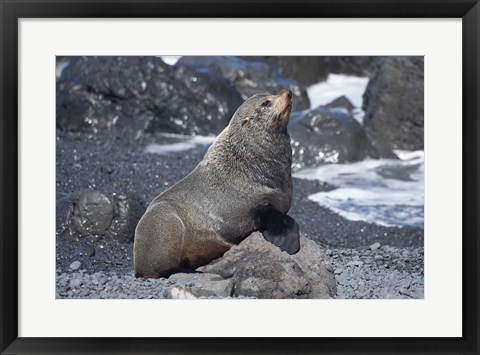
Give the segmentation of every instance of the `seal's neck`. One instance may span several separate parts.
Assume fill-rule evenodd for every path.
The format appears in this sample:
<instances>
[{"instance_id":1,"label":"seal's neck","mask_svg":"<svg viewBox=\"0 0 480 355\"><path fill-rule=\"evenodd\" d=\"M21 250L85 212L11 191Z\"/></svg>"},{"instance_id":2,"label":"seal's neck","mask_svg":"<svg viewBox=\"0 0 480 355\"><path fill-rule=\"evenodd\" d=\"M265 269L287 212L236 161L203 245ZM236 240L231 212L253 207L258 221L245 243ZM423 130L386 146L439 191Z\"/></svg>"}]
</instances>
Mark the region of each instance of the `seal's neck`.
<instances>
[{"instance_id":1,"label":"seal's neck","mask_svg":"<svg viewBox=\"0 0 480 355\"><path fill-rule=\"evenodd\" d=\"M256 181L269 182L280 179L291 179L291 171L292 153L290 143L290 137L286 131L268 132L256 132L248 134L238 134L238 130L228 126L218 137L214 144L210 147L201 163L205 168L214 169L221 167L222 174L229 176L237 174L245 175Z\"/></svg>"}]
</instances>

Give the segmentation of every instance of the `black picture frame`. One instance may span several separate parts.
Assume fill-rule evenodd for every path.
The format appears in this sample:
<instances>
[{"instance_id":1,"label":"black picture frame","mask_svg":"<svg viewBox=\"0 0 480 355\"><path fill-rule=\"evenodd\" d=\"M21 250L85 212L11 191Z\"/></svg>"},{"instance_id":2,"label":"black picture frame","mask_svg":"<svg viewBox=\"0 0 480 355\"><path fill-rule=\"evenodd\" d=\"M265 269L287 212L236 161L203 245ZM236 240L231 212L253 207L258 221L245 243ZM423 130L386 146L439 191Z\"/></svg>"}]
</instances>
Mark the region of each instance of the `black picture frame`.
<instances>
[{"instance_id":1,"label":"black picture frame","mask_svg":"<svg viewBox=\"0 0 480 355\"><path fill-rule=\"evenodd\" d=\"M27 1L1 0L1 85L0 89L1 173L0 207L1 221L0 250L1 254L0 273L0 350L2 354L47 353L149 353L215 354L220 353L259 353L360 354L389 353L480 354L479 337L479 221L478 214L479 198L478 183L479 121L480 6L477 0L422 0L418 1L400 0L288 0L272 1L167 0L75 1L47 0ZM17 245L18 227L18 87L18 19L23 18L78 18L174 17L313 17L422 18L462 18L463 88L463 247L463 336L459 338L173 338L18 338L18 292L17 273L18 249Z\"/></svg>"}]
</instances>

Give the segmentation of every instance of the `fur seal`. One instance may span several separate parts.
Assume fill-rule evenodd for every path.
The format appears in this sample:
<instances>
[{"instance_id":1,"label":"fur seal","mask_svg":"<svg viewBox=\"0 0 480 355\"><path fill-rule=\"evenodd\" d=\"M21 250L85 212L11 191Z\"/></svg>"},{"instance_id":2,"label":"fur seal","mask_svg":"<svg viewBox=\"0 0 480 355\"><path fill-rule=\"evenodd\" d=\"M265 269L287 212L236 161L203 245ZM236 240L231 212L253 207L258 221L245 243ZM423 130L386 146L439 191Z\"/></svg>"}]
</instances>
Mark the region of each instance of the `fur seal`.
<instances>
[{"instance_id":1,"label":"fur seal","mask_svg":"<svg viewBox=\"0 0 480 355\"><path fill-rule=\"evenodd\" d=\"M255 95L244 102L234 114L228 126L222 131L196 168L188 175L152 201L136 227L134 245L134 265L137 276L148 278L162 277L183 269L194 269L222 256L226 251L256 230L261 231L266 239L292 255L300 249L299 228L294 219L287 215L292 201L292 181L291 172L292 152L287 127L292 105L292 91L283 91L276 95Z\"/></svg>"}]
</instances>

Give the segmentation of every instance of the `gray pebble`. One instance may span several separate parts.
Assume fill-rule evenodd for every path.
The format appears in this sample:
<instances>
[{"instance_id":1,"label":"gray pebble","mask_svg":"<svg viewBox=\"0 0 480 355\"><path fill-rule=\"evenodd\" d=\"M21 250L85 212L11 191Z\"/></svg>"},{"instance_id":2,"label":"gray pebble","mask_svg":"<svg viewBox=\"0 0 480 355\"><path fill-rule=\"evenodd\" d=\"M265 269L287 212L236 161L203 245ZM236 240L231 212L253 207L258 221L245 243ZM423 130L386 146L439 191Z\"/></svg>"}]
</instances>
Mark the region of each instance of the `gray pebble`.
<instances>
[{"instance_id":1,"label":"gray pebble","mask_svg":"<svg viewBox=\"0 0 480 355\"><path fill-rule=\"evenodd\" d=\"M358 288L360 292L364 293L365 291L365 282L363 281L359 281L358 284Z\"/></svg>"},{"instance_id":2,"label":"gray pebble","mask_svg":"<svg viewBox=\"0 0 480 355\"><path fill-rule=\"evenodd\" d=\"M347 266L362 266L363 264L363 262L361 261L352 261L348 263L347 262Z\"/></svg>"},{"instance_id":3,"label":"gray pebble","mask_svg":"<svg viewBox=\"0 0 480 355\"><path fill-rule=\"evenodd\" d=\"M81 262L79 261L75 261L70 264L70 269L72 270L76 270L81 266Z\"/></svg>"},{"instance_id":4,"label":"gray pebble","mask_svg":"<svg viewBox=\"0 0 480 355\"><path fill-rule=\"evenodd\" d=\"M70 280L70 288L72 289L76 289L80 288L80 287L82 284L82 279L78 278L77 278Z\"/></svg>"},{"instance_id":5,"label":"gray pebble","mask_svg":"<svg viewBox=\"0 0 480 355\"><path fill-rule=\"evenodd\" d=\"M337 282L340 284L345 286L350 284L349 280L348 279L348 275L347 277L346 273L342 273L336 277Z\"/></svg>"},{"instance_id":6,"label":"gray pebble","mask_svg":"<svg viewBox=\"0 0 480 355\"><path fill-rule=\"evenodd\" d=\"M371 245L370 244L370 248L372 251L377 249L380 248L381 244L377 242L375 243Z\"/></svg>"},{"instance_id":7,"label":"gray pebble","mask_svg":"<svg viewBox=\"0 0 480 355\"><path fill-rule=\"evenodd\" d=\"M410 296L410 292L409 292L403 288L399 288L399 290L398 290L400 294L408 296Z\"/></svg>"},{"instance_id":8,"label":"gray pebble","mask_svg":"<svg viewBox=\"0 0 480 355\"><path fill-rule=\"evenodd\" d=\"M401 284L403 288L407 289L410 288L411 282L412 284L412 280L411 278L407 278L403 280Z\"/></svg>"}]
</instances>

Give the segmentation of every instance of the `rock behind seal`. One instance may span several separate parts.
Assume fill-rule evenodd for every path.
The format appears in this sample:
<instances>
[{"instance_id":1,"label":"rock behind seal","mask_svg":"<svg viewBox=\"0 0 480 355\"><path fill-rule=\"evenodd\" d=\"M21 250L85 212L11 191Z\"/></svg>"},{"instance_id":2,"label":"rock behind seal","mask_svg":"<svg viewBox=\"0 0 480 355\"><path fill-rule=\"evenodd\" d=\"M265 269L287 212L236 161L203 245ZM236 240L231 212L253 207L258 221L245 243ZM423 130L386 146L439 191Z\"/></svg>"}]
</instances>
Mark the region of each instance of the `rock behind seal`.
<instances>
[{"instance_id":1,"label":"rock behind seal","mask_svg":"<svg viewBox=\"0 0 480 355\"><path fill-rule=\"evenodd\" d=\"M332 298L336 292L336 284L331 263L319 245L303 236L300 238L301 248L297 254L289 255L265 240L261 233L254 232L238 245L234 246L220 258L196 270L201 272L218 275L233 282L232 296L236 297L273 298Z\"/></svg>"},{"instance_id":2,"label":"rock behind seal","mask_svg":"<svg viewBox=\"0 0 480 355\"><path fill-rule=\"evenodd\" d=\"M221 76L204 75L184 67L172 67L164 63L160 58L127 56L113 57L104 56L100 57L71 57L57 82L57 102L56 106L57 128L74 131L96 132L100 130L119 128L137 135L146 132L161 132L191 134L218 134L228 123L232 115L242 102L241 96L230 82Z\"/></svg>"},{"instance_id":3,"label":"rock behind seal","mask_svg":"<svg viewBox=\"0 0 480 355\"><path fill-rule=\"evenodd\" d=\"M340 163L360 161L366 158L375 158L384 157L372 145L363 128L351 115L343 110L320 107L299 115L292 115L289 126L289 132L292 142L293 164L295 169L327 163Z\"/></svg>"},{"instance_id":4,"label":"rock behind seal","mask_svg":"<svg viewBox=\"0 0 480 355\"><path fill-rule=\"evenodd\" d=\"M262 61L269 64L273 68L277 70L283 77L294 79L304 85L311 85L326 80L330 73L358 76L368 76L377 57L367 56L254 56L250 57L242 57L243 59L250 60Z\"/></svg>"},{"instance_id":5,"label":"rock behind seal","mask_svg":"<svg viewBox=\"0 0 480 355\"><path fill-rule=\"evenodd\" d=\"M365 112L364 125L367 133L375 146L393 149L416 150L423 149L424 139L424 61L423 57L384 57L377 61L372 72L369 82L363 97L363 108Z\"/></svg>"},{"instance_id":6,"label":"rock behind seal","mask_svg":"<svg viewBox=\"0 0 480 355\"><path fill-rule=\"evenodd\" d=\"M300 84L294 80L283 77L273 68L268 64L263 62L247 60L237 57L217 56L185 56L180 59L177 66L185 66L194 70L198 73L209 73L209 75L218 75L219 72L229 81L234 85L244 100L256 94L263 93L267 93L272 94L277 93L284 89L290 89L294 94L293 107L293 111L301 111L309 108L310 104L306 89Z\"/></svg>"}]
</instances>

